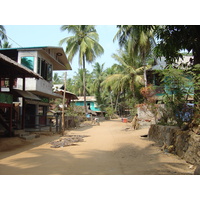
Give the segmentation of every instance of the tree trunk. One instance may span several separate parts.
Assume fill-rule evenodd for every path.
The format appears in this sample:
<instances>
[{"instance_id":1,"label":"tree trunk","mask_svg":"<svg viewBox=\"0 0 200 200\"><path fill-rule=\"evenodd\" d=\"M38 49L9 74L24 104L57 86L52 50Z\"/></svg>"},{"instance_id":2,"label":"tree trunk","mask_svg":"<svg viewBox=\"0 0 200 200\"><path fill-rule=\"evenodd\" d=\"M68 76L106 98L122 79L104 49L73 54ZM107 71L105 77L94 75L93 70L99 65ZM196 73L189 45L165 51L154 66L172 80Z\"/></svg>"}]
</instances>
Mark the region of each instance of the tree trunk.
<instances>
[{"instance_id":1,"label":"tree trunk","mask_svg":"<svg viewBox=\"0 0 200 200\"><path fill-rule=\"evenodd\" d=\"M85 61L85 57L83 54L83 83L84 87L83 90L84 101L84 105L85 113L89 112L87 111L86 98L86 76Z\"/></svg>"},{"instance_id":2,"label":"tree trunk","mask_svg":"<svg viewBox=\"0 0 200 200\"><path fill-rule=\"evenodd\" d=\"M146 69L146 65L144 65L144 86L147 87L147 82Z\"/></svg>"},{"instance_id":3,"label":"tree trunk","mask_svg":"<svg viewBox=\"0 0 200 200\"><path fill-rule=\"evenodd\" d=\"M120 93L117 94L117 95L115 107L115 111L117 112L118 101Z\"/></svg>"}]
</instances>

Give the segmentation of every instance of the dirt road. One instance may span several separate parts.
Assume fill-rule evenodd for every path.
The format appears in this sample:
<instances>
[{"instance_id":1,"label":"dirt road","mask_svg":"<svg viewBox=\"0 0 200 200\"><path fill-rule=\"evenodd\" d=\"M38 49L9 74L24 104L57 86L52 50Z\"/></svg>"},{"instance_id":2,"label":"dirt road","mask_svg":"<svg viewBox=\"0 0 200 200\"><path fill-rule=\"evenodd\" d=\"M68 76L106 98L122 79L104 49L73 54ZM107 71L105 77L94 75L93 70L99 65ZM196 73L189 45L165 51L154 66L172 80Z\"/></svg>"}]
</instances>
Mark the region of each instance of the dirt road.
<instances>
[{"instance_id":1,"label":"dirt road","mask_svg":"<svg viewBox=\"0 0 200 200\"><path fill-rule=\"evenodd\" d=\"M73 135L84 135L89 136L84 138L84 142L80 142L75 145L59 148L51 148L49 142L58 139L60 135L48 136L42 136L31 141L30 143L8 151L4 151L0 153L0 174L23 175L51 175L55 174L60 175L153 175L168 174L172 175L181 174L193 174L194 170L189 168L190 165L177 156L171 154L167 154L161 151L159 147L153 142L148 140L148 138L140 137L142 135L148 133L148 129L142 129L135 131L125 129L131 126L130 124L122 123L119 119L102 122L100 126L89 126L69 131L68 134Z\"/></svg>"}]
</instances>

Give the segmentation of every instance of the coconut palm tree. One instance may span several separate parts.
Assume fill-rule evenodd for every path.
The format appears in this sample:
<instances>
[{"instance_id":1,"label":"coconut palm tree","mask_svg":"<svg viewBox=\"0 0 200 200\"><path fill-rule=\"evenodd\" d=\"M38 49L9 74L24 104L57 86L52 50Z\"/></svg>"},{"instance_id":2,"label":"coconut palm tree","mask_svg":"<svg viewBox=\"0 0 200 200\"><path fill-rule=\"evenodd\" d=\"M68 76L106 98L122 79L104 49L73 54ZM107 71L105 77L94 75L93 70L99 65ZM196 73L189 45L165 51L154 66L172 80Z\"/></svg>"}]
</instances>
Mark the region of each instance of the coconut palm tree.
<instances>
[{"instance_id":1,"label":"coconut palm tree","mask_svg":"<svg viewBox=\"0 0 200 200\"><path fill-rule=\"evenodd\" d=\"M93 93L95 94L97 101L98 105L100 105L102 107L101 105L103 105L102 92L103 92L102 90L101 83L104 81L105 77L104 66L105 63L104 62L101 66L97 61L93 66L92 77L93 81L92 84L92 88L91 88Z\"/></svg>"},{"instance_id":2,"label":"coconut palm tree","mask_svg":"<svg viewBox=\"0 0 200 200\"><path fill-rule=\"evenodd\" d=\"M115 34L114 40L118 39L119 40L119 44L122 48L123 47L127 45L127 49L130 54L131 54L133 59L137 57L141 58L141 62L144 67L144 80L145 88L147 85L146 70L147 60L150 56L152 52L152 50L155 46L154 33L155 26L148 26L128 25L119 25L121 26L116 26L120 29L119 30L116 35Z\"/></svg>"},{"instance_id":3,"label":"coconut palm tree","mask_svg":"<svg viewBox=\"0 0 200 200\"><path fill-rule=\"evenodd\" d=\"M59 84L63 83L62 75L61 77L58 73L54 73L53 78L53 84Z\"/></svg>"},{"instance_id":4,"label":"coconut palm tree","mask_svg":"<svg viewBox=\"0 0 200 200\"><path fill-rule=\"evenodd\" d=\"M113 54L112 57L119 63L115 65L116 69L118 69L118 75L115 74L115 77L119 79L118 80L120 84L122 89L128 87L129 87L131 92L132 92L133 97L135 97L135 87L137 87L139 85L143 85L144 83L142 73L144 69L144 67L140 67L140 61L138 61L135 59L133 63L132 57L127 53L129 52L126 51L118 51L118 54Z\"/></svg>"},{"instance_id":5,"label":"coconut palm tree","mask_svg":"<svg viewBox=\"0 0 200 200\"><path fill-rule=\"evenodd\" d=\"M143 74L144 67L139 67L139 62L138 65L135 59L133 65L132 59L128 52L125 50L120 50L119 49L118 54L113 54L112 57L118 62L114 66L116 73L110 75L103 81L102 86L108 90L110 91L110 99L111 97L111 92L112 90L112 95L115 95L116 99L115 109L116 111L118 100L119 98L122 93L130 91L132 95L131 94L132 98L136 99L136 97L135 92L136 92L135 88L139 87L140 85L142 86L144 82L143 79L142 72Z\"/></svg>"},{"instance_id":6,"label":"coconut palm tree","mask_svg":"<svg viewBox=\"0 0 200 200\"><path fill-rule=\"evenodd\" d=\"M2 43L2 48L11 48L13 46L10 44L8 43L10 42L4 41L3 45Z\"/></svg>"},{"instance_id":7,"label":"coconut palm tree","mask_svg":"<svg viewBox=\"0 0 200 200\"><path fill-rule=\"evenodd\" d=\"M85 112L87 112L86 99L86 85L85 72L86 74L85 62L92 63L96 58L98 56L102 55L104 51L102 46L98 43L99 38L94 25L65 25L61 26L61 28L62 32L63 31L67 30L68 32L73 34L73 36L70 36L65 38L60 41L60 46L64 43L68 44L67 45L66 48L66 52L68 56L69 61L71 62L76 54L78 53L79 59L79 65L83 67L83 73L84 93L84 102Z\"/></svg>"},{"instance_id":8,"label":"coconut palm tree","mask_svg":"<svg viewBox=\"0 0 200 200\"><path fill-rule=\"evenodd\" d=\"M7 40L6 31L3 25L0 25L0 47L2 48L2 42L1 41L6 41Z\"/></svg>"},{"instance_id":9,"label":"coconut palm tree","mask_svg":"<svg viewBox=\"0 0 200 200\"><path fill-rule=\"evenodd\" d=\"M83 79L84 81L83 75L84 77L83 69L78 69L78 72L75 73L77 74L73 77L74 81L74 93L79 96L84 96L84 83ZM90 76L88 71L86 69L85 74L85 78L86 82L89 82L90 83ZM86 83L85 92L88 96L90 93L90 84L87 84Z\"/></svg>"}]
</instances>

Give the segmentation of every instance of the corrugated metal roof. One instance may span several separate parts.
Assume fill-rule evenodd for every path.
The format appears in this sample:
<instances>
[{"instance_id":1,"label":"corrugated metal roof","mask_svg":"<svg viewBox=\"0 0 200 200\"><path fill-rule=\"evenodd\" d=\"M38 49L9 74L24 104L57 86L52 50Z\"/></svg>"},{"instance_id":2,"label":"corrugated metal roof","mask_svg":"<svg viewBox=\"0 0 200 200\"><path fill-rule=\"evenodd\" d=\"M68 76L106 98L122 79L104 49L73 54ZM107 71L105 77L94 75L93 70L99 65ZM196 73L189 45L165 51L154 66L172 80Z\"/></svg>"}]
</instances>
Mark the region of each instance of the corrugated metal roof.
<instances>
[{"instance_id":1,"label":"corrugated metal roof","mask_svg":"<svg viewBox=\"0 0 200 200\"><path fill-rule=\"evenodd\" d=\"M96 100L95 96L86 96L86 101L94 101L92 102L96 101ZM78 96L78 100L74 100L77 101L84 101L84 96Z\"/></svg>"}]
</instances>

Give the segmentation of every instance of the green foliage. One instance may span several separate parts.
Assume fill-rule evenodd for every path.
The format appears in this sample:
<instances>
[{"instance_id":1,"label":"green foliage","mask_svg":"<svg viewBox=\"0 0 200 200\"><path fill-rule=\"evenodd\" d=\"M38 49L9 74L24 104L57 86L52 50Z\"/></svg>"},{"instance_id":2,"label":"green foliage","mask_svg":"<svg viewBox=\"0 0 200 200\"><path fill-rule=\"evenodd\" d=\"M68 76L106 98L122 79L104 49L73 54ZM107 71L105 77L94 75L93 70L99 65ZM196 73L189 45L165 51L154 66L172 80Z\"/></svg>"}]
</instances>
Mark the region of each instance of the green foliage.
<instances>
[{"instance_id":1,"label":"green foliage","mask_svg":"<svg viewBox=\"0 0 200 200\"><path fill-rule=\"evenodd\" d=\"M180 127L182 126L184 122L184 118L183 117L188 111L186 104L188 95L190 92L191 87L191 83L189 79L186 76L186 72L183 70L176 69L172 68L171 68L160 71L163 77L163 83L165 88L165 92L164 99L165 107L163 111L163 116L162 121L167 123L176 124Z\"/></svg>"},{"instance_id":2,"label":"green foliage","mask_svg":"<svg viewBox=\"0 0 200 200\"><path fill-rule=\"evenodd\" d=\"M63 79L62 76L59 76L58 73L54 73L53 78L53 84L62 84L63 83Z\"/></svg>"},{"instance_id":3,"label":"green foliage","mask_svg":"<svg viewBox=\"0 0 200 200\"><path fill-rule=\"evenodd\" d=\"M3 47L2 42L3 41L7 42L5 41L7 41L6 31L3 25L0 25L0 48L2 48Z\"/></svg>"},{"instance_id":4,"label":"green foliage","mask_svg":"<svg viewBox=\"0 0 200 200\"><path fill-rule=\"evenodd\" d=\"M65 38L60 41L60 46L64 43L68 44L67 45L66 48L66 52L68 56L69 61L71 62L76 54L78 53L79 57L79 65L82 66L83 72L83 90L84 102L85 112L87 112L86 100L86 72L85 61L89 62L87 63L92 63L96 58L104 53L104 50L102 46L98 43L99 41L99 37L94 25L64 25L60 27L62 31L68 30L68 33L72 33L74 35Z\"/></svg>"},{"instance_id":5,"label":"green foliage","mask_svg":"<svg viewBox=\"0 0 200 200\"><path fill-rule=\"evenodd\" d=\"M182 58L182 54L179 52L182 50L186 50L189 52L193 51L192 52L194 56L194 64L200 63L200 52L199 48L200 44L200 26L194 25L167 25L163 26L158 26L156 32L158 43L155 49L157 56L165 56L165 57L169 63L172 63L179 58Z\"/></svg>"},{"instance_id":6,"label":"green foliage","mask_svg":"<svg viewBox=\"0 0 200 200\"><path fill-rule=\"evenodd\" d=\"M115 110L111 107L107 107L106 109L105 107L106 115L105 117L109 119L113 118L115 113Z\"/></svg>"}]
</instances>

